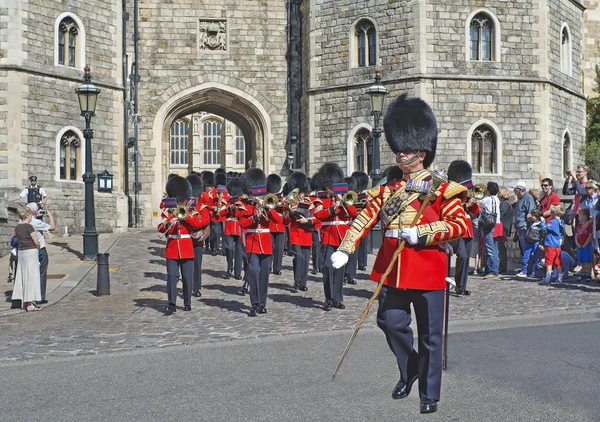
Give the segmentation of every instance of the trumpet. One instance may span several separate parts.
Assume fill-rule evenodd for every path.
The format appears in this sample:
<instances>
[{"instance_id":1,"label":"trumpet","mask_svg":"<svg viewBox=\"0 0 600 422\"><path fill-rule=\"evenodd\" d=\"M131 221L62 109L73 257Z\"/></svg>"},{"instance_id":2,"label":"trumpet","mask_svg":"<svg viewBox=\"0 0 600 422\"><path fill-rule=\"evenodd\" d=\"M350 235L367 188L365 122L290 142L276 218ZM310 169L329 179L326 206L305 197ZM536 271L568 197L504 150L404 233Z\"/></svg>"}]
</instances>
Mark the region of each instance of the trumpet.
<instances>
[{"instance_id":1,"label":"trumpet","mask_svg":"<svg viewBox=\"0 0 600 422\"><path fill-rule=\"evenodd\" d=\"M267 209L272 209L279 205L279 199L276 194L271 193L266 195L265 195L263 199L262 200L262 206Z\"/></svg>"},{"instance_id":2,"label":"trumpet","mask_svg":"<svg viewBox=\"0 0 600 422\"><path fill-rule=\"evenodd\" d=\"M352 191L348 191L347 193L343 195L342 200L343 205L346 206L353 206L358 200L358 195L356 192Z\"/></svg>"}]
</instances>

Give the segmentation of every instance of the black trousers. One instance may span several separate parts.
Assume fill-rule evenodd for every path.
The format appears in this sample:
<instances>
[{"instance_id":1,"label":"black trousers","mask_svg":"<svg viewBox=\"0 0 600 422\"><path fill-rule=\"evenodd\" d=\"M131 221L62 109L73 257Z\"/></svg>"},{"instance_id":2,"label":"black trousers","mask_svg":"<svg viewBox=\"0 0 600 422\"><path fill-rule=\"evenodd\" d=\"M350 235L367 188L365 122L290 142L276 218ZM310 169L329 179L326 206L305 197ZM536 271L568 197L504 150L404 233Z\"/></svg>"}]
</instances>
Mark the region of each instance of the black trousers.
<instances>
[{"instance_id":1,"label":"black trousers","mask_svg":"<svg viewBox=\"0 0 600 422\"><path fill-rule=\"evenodd\" d=\"M222 234L222 222L210 222L210 231L211 229L209 240L209 247L211 251L219 251L222 247L222 240L221 242Z\"/></svg>"},{"instance_id":2,"label":"black trousers","mask_svg":"<svg viewBox=\"0 0 600 422\"><path fill-rule=\"evenodd\" d=\"M248 267L249 281L251 305L253 309L257 309L261 307L265 307L267 298L269 278L270 268L272 260L272 255L260 254L252 254L248 254Z\"/></svg>"},{"instance_id":3,"label":"black trousers","mask_svg":"<svg viewBox=\"0 0 600 422\"><path fill-rule=\"evenodd\" d=\"M226 254L227 264L227 272L233 272L234 276L240 276L241 272L243 257L243 250L240 237L235 235L224 235L224 249Z\"/></svg>"},{"instance_id":4,"label":"black trousers","mask_svg":"<svg viewBox=\"0 0 600 422\"><path fill-rule=\"evenodd\" d=\"M282 265L283 252L285 240L285 232L278 233L280 232L271 232L272 241L273 257L273 271L281 271Z\"/></svg>"},{"instance_id":5,"label":"black trousers","mask_svg":"<svg viewBox=\"0 0 600 422\"><path fill-rule=\"evenodd\" d=\"M303 246L291 244L291 248L293 255L293 260L294 282L300 286L306 286L309 268L310 250L310 246Z\"/></svg>"},{"instance_id":6,"label":"black trousers","mask_svg":"<svg viewBox=\"0 0 600 422\"><path fill-rule=\"evenodd\" d=\"M167 270L167 284L168 302L176 305L177 295L177 284L179 272L180 270L183 286L184 305L191 305L191 295L192 291L194 258L174 260L176 259L166 258Z\"/></svg>"},{"instance_id":7,"label":"black trousers","mask_svg":"<svg viewBox=\"0 0 600 422\"><path fill-rule=\"evenodd\" d=\"M499 237L498 240L498 249L499 265L498 270L499 268L499 273L503 273L507 272L508 263L507 258L507 249L506 242L503 237Z\"/></svg>"},{"instance_id":8,"label":"black trousers","mask_svg":"<svg viewBox=\"0 0 600 422\"><path fill-rule=\"evenodd\" d=\"M40 277L41 299L45 301L46 295L47 276L47 272L49 260L46 248L44 247L39 250L38 258L39 258Z\"/></svg>"},{"instance_id":9,"label":"black trousers","mask_svg":"<svg viewBox=\"0 0 600 422\"><path fill-rule=\"evenodd\" d=\"M442 369L442 354L444 311L444 290L416 290L412 289L400 290L384 285L378 298L379 306L377 317L377 323L384 333L389 346L396 358L400 373L401 379L405 382L415 374L419 375L419 397L440 400ZM411 303L415 311L418 334L418 354L413 347L413 332L410 326L411 320Z\"/></svg>"},{"instance_id":10,"label":"black trousers","mask_svg":"<svg viewBox=\"0 0 600 422\"><path fill-rule=\"evenodd\" d=\"M454 251L456 255L455 274L456 290L457 292L466 290L468 277L470 255L472 242L472 238L460 238L452 243Z\"/></svg>"},{"instance_id":11,"label":"black trousers","mask_svg":"<svg viewBox=\"0 0 600 422\"><path fill-rule=\"evenodd\" d=\"M346 280L349 279L354 279L356 278L358 262L358 256L357 251L356 251L349 255L350 256L345 268L345 273L344 275Z\"/></svg>"},{"instance_id":12,"label":"black trousers","mask_svg":"<svg viewBox=\"0 0 600 422\"><path fill-rule=\"evenodd\" d=\"M320 231L320 230L313 230L312 235L312 266L314 270L321 271L322 264L320 259L321 259Z\"/></svg>"},{"instance_id":13,"label":"black trousers","mask_svg":"<svg viewBox=\"0 0 600 422\"><path fill-rule=\"evenodd\" d=\"M196 245L194 247L194 254L195 254L193 262L193 290L195 291L201 289L202 275L202 270L203 252L204 246Z\"/></svg>"},{"instance_id":14,"label":"black trousers","mask_svg":"<svg viewBox=\"0 0 600 422\"><path fill-rule=\"evenodd\" d=\"M343 302L343 285L345 269L345 266L338 269L333 268L330 257L337 250L337 246L327 245L322 245L323 251L323 265L322 269L324 286L324 292L326 301Z\"/></svg>"},{"instance_id":15,"label":"black trousers","mask_svg":"<svg viewBox=\"0 0 600 422\"><path fill-rule=\"evenodd\" d=\"M369 239L370 233L369 233L362 239L358 247L357 252L357 259L358 267L367 267L368 249Z\"/></svg>"}]
</instances>

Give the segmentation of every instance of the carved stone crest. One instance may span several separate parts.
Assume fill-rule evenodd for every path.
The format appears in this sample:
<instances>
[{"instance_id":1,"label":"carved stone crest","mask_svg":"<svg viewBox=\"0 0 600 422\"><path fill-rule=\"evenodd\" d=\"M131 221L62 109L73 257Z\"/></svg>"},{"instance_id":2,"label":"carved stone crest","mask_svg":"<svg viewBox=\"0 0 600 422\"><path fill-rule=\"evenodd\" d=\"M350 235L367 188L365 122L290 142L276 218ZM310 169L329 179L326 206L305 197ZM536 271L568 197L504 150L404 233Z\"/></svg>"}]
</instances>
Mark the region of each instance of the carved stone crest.
<instances>
[{"instance_id":1,"label":"carved stone crest","mask_svg":"<svg viewBox=\"0 0 600 422\"><path fill-rule=\"evenodd\" d=\"M222 51L227 51L227 26L225 20L211 20L209 21L200 21L199 30L199 50Z\"/></svg>"}]
</instances>

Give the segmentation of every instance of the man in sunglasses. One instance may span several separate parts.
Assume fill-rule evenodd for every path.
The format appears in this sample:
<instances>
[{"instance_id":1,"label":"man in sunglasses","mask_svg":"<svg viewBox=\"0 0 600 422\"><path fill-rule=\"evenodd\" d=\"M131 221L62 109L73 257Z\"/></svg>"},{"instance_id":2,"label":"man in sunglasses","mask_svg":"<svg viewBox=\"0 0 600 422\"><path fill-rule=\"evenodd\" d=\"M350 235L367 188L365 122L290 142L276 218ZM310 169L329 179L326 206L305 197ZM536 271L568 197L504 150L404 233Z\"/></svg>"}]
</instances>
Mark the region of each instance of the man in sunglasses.
<instances>
[{"instance_id":1,"label":"man in sunglasses","mask_svg":"<svg viewBox=\"0 0 600 422\"><path fill-rule=\"evenodd\" d=\"M551 218L550 213L550 207L553 205L560 205L560 198L553 190L553 181L549 178L543 179L541 184L543 195L542 199L540 200L543 216L548 222Z\"/></svg>"},{"instance_id":2,"label":"man in sunglasses","mask_svg":"<svg viewBox=\"0 0 600 422\"><path fill-rule=\"evenodd\" d=\"M584 165L578 165L574 176L571 170L566 170L566 178L563 187L563 195L574 195L573 208L573 212L576 216L583 196L587 196L586 188L588 177L588 167Z\"/></svg>"}]
</instances>

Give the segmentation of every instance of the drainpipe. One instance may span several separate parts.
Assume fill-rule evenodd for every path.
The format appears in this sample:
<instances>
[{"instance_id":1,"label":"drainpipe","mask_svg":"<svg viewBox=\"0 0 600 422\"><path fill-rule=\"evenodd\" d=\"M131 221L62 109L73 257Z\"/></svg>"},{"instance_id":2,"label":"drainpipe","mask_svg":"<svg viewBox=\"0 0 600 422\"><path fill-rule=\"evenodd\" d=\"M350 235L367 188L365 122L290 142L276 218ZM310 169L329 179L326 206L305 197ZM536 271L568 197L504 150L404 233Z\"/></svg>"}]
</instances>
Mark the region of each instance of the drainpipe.
<instances>
[{"instance_id":1,"label":"drainpipe","mask_svg":"<svg viewBox=\"0 0 600 422\"><path fill-rule=\"evenodd\" d=\"M129 122L130 102L127 93L127 89L123 89L123 95L124 105L123 116L124 120L123 137L124 140L123 145L124 169L123 173L124 193L127 197L128 223L128 227L132 227L132 199L130 195L129 188ZM127 50L127 23L129 19L129 15L126 9L126 0L122 0L122 70L123 86L126 87L128 67Z\"/></svg>"},{"instance_id":2,"label":"drainpipe","mask_svg":"<svg viewBox=\"0 0 600 422\"><path fill-rule=\"evenodd\" d=\"M133 36L134 44L134 67L133 71L134 81L134 108L133 112L134 136L134 190L135 197L134 212L134 224L136 228L139 227L139 216L140 212L139 205L139 199L141 187L141 183L139 181L139 134L138 95L140 78L139 73L139 62L138 47L139 41L138 10L138 0L134 0L134 32Z\"/></svg>"}]
</instances>

